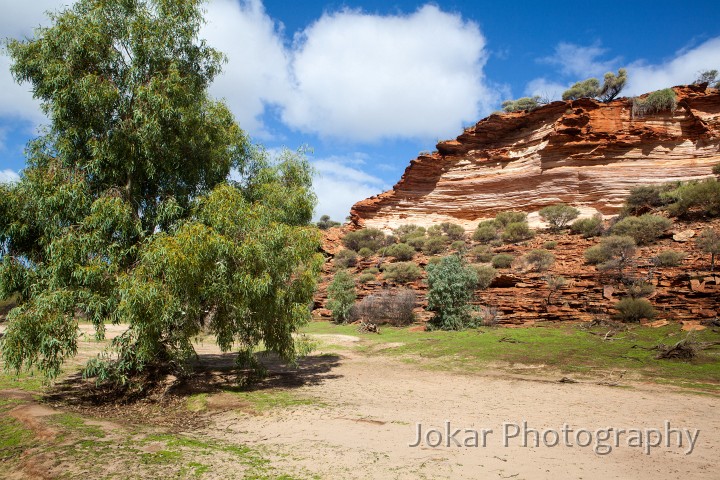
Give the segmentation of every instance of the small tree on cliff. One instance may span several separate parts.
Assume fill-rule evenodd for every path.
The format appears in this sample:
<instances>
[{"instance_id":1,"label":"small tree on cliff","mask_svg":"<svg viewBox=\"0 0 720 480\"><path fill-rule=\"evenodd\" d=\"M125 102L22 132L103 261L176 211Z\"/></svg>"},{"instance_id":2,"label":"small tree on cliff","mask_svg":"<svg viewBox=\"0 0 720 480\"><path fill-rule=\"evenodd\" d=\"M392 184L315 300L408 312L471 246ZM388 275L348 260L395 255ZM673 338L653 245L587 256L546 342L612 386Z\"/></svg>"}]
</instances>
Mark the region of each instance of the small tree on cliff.
<instances>
[{"instance_id":1,"label":"small tree on cliff","mask_svg":"<svg viewBox=\"0 0 720 480\"><path fill-rule=\"evenodd\" d=\"M460 330L470 325L472 317L469 302L472 297L475 287L478 282L478 277L474 268L467 264L459 255L451 255L441 259L438 263L427 266L429 288L427 296L429 310L436 312L430 324L432 327L444 330Z\"/></svg>"},{"instance_id":2,"label":"small tree on cliff","mask_svg":"<svg viewBox=\"0 0 720 480\"><path fill-rule=\"evenodd\" d=\"M714 271L714 266L715 256L720 254L720 234L718 231L711 229L705 229L700 235L696 241L697 246L705 253L711 255L711 271Z\"/></svg>"},{"instance_id":3,"label":"small tree on cliff","mask_svg":"<svg viewBox=\"0 0 720 480\"><path fill-rule=\"evenodd\" d=\"M556 231L564 228L573 220L579 216L580 212L578 209L565 204L558 204L545 207L539 211L539 213L542 219L550 224L551 229Z\"/></svg>"},{"instance_id":4,"label":"small tree on cliff","mask_svg":"<svg viewBox=\"0 0 720 480\"><path fill-rule=\"evenodd\" d=\"M19 293L19 305L9 313L7 329L0 343L1 355L9 368L36 367L49 378L59 375L63 361L77 352L78 312L92 322L100 339L107 323L129 325L125 332L111 341L111 350L88 363L85 374L125 384L138 373L153 368L171 368L180 374L194 356L192 338L205 329L214 334L223 352L239 345L238 363L258 367L253 352L259 343L291 362L298 353L293 334L306 321L322 259L317 228L308 226L316 200L311 191L311 171L305 158L288 152L274 165L261 150L253 148L225 105L208 97L207 87L219 72L223 56L196 37L203 21L200 0L144 0L124 1L78 0L73 6L52 16L53 26L36 30L34 39L7 43L15 79L30 83L51 123L46 135L30 143L28 164L19 183L3 186L0 195L0 298ZM243 182L227 182L231 167L240 171Z\"/></svg>"},{"instance_id":5,"label":"small tree on cliff","mask_svg":"<svg viewBox=\"0 0 720 480\"><path fill-rule=\"evenodd\" d=\"M531 97L524 97L514 100L507 100L502 103L502 107L504 111L510 113L510 112L523 111L527 110L530 111L536 109L542 105L541 101L539 96L535 96Z\"/></svg>"},{"instance_id":6,"label":"small tree on cliff","mask_svg":"<svg viewBox=\"0 0 720 480\"><path fill-rule=\"evenodd\" d=\"M613 100L623 89L627 81L627 71L619 68L617 76L612 72L607 72L604 76L604 84L601 86L597 78L589 78L585 80L577 82L569 89L564 92L562 96L562 100L576 100L580 98L596 98L603 102L608 102Z\"/></svg>"}]
</instances>

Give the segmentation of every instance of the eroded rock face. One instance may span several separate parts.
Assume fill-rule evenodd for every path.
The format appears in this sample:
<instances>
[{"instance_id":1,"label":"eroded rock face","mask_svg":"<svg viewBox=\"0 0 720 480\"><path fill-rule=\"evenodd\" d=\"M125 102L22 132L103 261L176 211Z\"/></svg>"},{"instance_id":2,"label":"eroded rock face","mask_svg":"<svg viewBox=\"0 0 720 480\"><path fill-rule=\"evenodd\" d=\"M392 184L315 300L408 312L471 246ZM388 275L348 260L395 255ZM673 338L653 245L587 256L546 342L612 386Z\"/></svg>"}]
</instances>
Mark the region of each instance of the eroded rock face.
<instances>
[{"instance_id":1,"label":"eroded rock face","mask_svg":"<svg viewBox=\"0 0 720 480\"><path fill-rule=\"evenodd\" d=\"M630 189L634 186L704 178L711 175L712 166L720 162L720 91L698 86L674 87L679 104L674 112L668 111L633 119L631 99L621 99L605 104L589 99L555 102L533 111L491 115L467 130L456 139L439 143L436 153L412 160L401 179L392 190L359 202L351 210L352 221L357 226L391 229L403 224L427 225L450 220L472 230L479 220L493 217L498 212L507 210L536 211L545 206L563 202L579 207L586 216L598 211L606 215L617 213Z\"/></svg>"}]
</instances>

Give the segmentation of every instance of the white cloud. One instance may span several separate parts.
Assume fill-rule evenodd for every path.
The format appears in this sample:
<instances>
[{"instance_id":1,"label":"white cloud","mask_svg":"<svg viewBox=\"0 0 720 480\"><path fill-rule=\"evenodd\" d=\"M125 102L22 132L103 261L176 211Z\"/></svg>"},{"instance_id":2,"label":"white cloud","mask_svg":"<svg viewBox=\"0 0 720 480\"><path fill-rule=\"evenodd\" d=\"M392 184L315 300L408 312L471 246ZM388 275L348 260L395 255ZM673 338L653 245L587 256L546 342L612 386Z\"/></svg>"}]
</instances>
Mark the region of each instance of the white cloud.
<instances>
[{"instance_id":1,"label":"white cloud","mask_svg":"<svg viewBox=\"0 0 720 480\"><path fill-rule=\"evenodd\" d=\"M267 15L261 2L257 0L242 2L235 0L214 0L207 6L206 25L202 28L201 37L208 39L208 43L225 54L228 60L221 75L217 77L210 90L212 95L225 99L241 127L255 136L264 137L268 135L260 118L264 112L267 104L277 104L287 99L290 93L290 89L287 53L282 42L282 26L277 24Z\"/></svg>"},{"instance_id":2,"label":"white cloud","mask_svg":"<svg viewBox=\"0 0 720 480\"><path fill-rule=\"evenodd\" d=\"M653 65L641 60L628 65L628 84L622 95L628 96L641 94L656 90L673 86L692 83L697 77L699 71L714 69L720 69L720 37L715 37L692 49L684 49L676 53L675 57L663 63Z\"/></svg>"},{"instance_id":3,"label":"white cloud","mask_svg":"<svg viewBox=\"0 0 720 480\"><path fill-rule=\"evenodd\" d=\"M480 111L489 111L496 98L483 83L483 67L486 61L485 40L476 24L464 21L460 16L443 12L437 6L427 5L410 15L380 16L347 10L335 13L327 13L309 27L296 39L292 68L295 90L285 105L283 120L289 125L302 131L354 141L372 141L390 137L446 136L457 133L464 121L476 121Z\"/></svg>"},{"instance_id":4,"label":"white cloud","mask_svg":"<svg viewBox=\"0 0 720 480\"><path fill-rule=\"evenodd\" d=\"M318 218L322 215L327 214L334 220L343 222L349 214L351 206L358 201L380 193L389 188L384 181L349 165L357 165L357 156L344 158L338 157L331 157L315 160L311 162L317 173L313 182L313 186L318 199L318 205L315 212L315 217Z\"/></svg>"},{"instance_id":5,"label":"white cloud","mask_svg":"<svg viewBox=\"0 0 720 480\"><path fill-rule=\"evenodd\" d=\"M551 81L549 81L545 78L535 78L528 83L525 90L525 94L528 96L539 96L543 100L547 99L552 101L561 99L563 92L569 88L569 85Z\"/></svg>"},{"instance_id":6,"label":"white cloud","mask_svg":"<svg viewBox=\"0 0 720 480\"><path fill-rule=\"evenodd\" d=\"M600 59L607 51L597 43L587 46L583 46L565 42L561 42L556 46L554 55L539 59L540 62L559 66L562 74L568 76L573 77L575 81L583 80L590 77L602 77L606 72L611 71L618 65L621 60L619 57L607 60Z\"/></svg>"},{"instance_id":7,"label":"white cloud","mask_svg":"<svg viewBox=\"0 0 720 480\"><path fill-rule=\"evenodd\" d=\"M14 171L9 169L0 170L0 183L12 183L17 181L21 178L18 173Z\"/></svg>"}]
</instances>

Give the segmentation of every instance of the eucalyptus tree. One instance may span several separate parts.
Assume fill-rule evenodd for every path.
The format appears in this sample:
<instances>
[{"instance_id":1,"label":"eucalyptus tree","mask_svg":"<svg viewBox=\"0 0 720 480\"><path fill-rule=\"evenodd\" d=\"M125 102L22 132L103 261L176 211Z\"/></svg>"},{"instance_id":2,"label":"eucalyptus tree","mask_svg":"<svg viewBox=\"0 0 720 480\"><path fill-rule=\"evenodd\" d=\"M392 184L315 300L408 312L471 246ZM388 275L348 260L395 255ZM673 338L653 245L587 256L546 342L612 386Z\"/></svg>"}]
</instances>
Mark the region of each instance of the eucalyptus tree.
<instances>
[{"instance_id":1,"label":"eucalyptus tree","mask_svg":"<svg viewBox=\"0 0 720 480\"><path fill-rule=\"evenodd\" d=\"M51 379L59 374L64 360L77 352L78 320L89 319L102 339L107 323L128 324L128 330L112 341L110 349L87 364L86 375L123 384L143 370L169 366L182 374L194 355L191 339L203 330L214 334L222 351L239 350L239 363L254 363L253 351L259 343L292 362L299 351L292 334L306 321L321 262L317 229L309 225L315 203L309 165L302 154L287 152L276 162L249 141L224 103L211 99L206 90L220 70L225 57L197 36L203 21L201 0L79 0L70 8L51 14L52 26L37 29L32 39L7 41L14 79L30 84L50 122L43 135L28 144L26 167L18 183L2 186L0 198L0 297L17 295L20 303L8 314L8 327L0 345L6 365L15 369L36 367ZM237 180L227 180L232 169Z\"/></svg>"}]
</instances>

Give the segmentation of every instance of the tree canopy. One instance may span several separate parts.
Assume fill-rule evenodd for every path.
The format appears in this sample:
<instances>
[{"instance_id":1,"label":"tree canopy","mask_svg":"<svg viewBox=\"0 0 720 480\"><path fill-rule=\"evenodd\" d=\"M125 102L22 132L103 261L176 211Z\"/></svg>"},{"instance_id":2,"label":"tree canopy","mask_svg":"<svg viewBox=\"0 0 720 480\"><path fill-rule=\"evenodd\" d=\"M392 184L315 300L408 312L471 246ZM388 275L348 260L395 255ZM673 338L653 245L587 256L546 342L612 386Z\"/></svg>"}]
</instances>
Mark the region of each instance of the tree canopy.
<instances>
[{"instance_id":1,"label":"tree canopy","mask_svg":"<svg viewBox=\"0 0 720 480\"><path fill-rule=\"evenodd\" d=\"M617 75L612 72L607 72L604 76L604 81L601 87L598 78L589 78L585 80L577 82L569 89L562 94L562 100L575 100L581 98L596 98L603 102L608 102L617 97L624 87L627 81L627 73L626 69L620 68Z\"/></svg>"},{"instance_id":2,"label":"tree canopy","mask_svg":"<svg viewBox=\"0 0 720 480\"><path fill-rule=\"evenodd\" d=\"M29 83L51 122L42 136L29 143L27 165L18 183L1 186L0 205L0 299L19 293L19 304L8 314L8 328L0 346L4 360L10 368L37 367L48 377L58 376L63 361L77 351L78 318L90 319L102 339L106 323L127 324L129 329L112 341L111 350L88 363L85 374L122 383L149 367L170 366L182 374L194 354L191 339L203 330L214 334L222 351L239 350L239 364L255 364L253 352L258 343L292 361L298 352L292 335L309 317L309 308L321 262L318 231L309 225L315 203L310 168L302 153L285 152L277 161L251 143L224 104L209 97L206 90L221 68L223 56L197 37L202 21L201 0L138 0L126 1L78 0L72 7L51 15L52 26L37 29L33 39L7 42L15 80ZM232 168L238 181L227 180Z\"/></svg>"}]
</instances>

